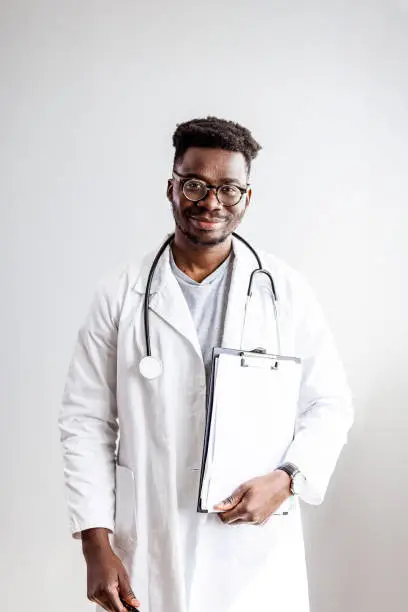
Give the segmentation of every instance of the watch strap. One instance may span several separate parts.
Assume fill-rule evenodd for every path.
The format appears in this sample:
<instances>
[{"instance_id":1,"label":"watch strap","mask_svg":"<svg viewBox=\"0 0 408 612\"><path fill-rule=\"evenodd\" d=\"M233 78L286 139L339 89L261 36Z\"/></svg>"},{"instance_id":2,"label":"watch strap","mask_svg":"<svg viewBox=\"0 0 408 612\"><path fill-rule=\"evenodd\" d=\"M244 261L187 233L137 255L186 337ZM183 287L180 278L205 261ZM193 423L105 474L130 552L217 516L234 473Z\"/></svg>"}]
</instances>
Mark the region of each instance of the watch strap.
<instances>
[{"instance_id":1,"label":"watch strap","mask_svg":"<svg viewBox=\"0 0 408 612\"><path fill-rule=\"evenodd\" d=\"M293 495L295 494L292 488L292 484L294 476L301 471L293 464L288 462L280 465L276 468L276 470L280 470L285 472L290 478L291 479L290 490Z\"/></svg>"}]
</instances>

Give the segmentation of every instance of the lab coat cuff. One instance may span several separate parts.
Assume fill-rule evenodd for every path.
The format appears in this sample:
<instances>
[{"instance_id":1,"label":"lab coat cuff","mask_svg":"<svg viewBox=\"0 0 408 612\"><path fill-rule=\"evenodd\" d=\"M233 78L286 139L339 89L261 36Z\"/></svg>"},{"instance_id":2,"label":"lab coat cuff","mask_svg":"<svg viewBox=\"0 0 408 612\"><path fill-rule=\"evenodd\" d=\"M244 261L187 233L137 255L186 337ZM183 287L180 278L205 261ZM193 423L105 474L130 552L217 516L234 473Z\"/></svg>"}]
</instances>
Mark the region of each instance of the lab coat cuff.
<instances>
[{"instance_id":1,"label":"lab coat cuff","mask_svg":"<svg viewBox=\"0 0 408 612\"><path fill-rule=\"evenodd\" d=\"M329 475L325 479L321 473L319 478L315 469L297 453L295 449L289 449L282 462L283 463L290 463L296 466L304 477L305 479L302 489L298 496L303 501L312 505L319 505L323 502L327 488L329 479Z\"/></svg>"},{"instance_id":2,"label":"lab coat cuff","mask_svg":"<svg viewBox=\"0 0 408 612\"><path fill-rule=\"evenodd\" d=\"M81 540L81 532L87 529L96 528L104 528L108 530L109 534L112 534L114 530L114 526L113 522L105 520L86 520L82 521L71 521L71 531L73 539Z\"/></svg>"}]
</instances>

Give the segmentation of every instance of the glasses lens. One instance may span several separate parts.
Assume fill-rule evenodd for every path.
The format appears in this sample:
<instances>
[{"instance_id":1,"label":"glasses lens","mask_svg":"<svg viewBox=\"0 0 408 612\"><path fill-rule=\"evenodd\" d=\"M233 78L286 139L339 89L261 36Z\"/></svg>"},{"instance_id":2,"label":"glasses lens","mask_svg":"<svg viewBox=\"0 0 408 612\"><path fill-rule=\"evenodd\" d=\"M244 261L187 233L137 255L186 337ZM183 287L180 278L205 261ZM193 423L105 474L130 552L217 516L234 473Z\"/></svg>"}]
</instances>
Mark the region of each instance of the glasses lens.
<instances>
[{"instance_id":1,"label":"glasses lens","mask_svg":"<svg viewBox=\"0 0 408 612\"><path fill-rule=\"evenodd\" d=\"M240 200L242 196L241 192L236 186L227 184L220 187L218 191L218 196L220 201L226 206L232 206L237 204Z\"/></svg>"},{"instance_id":2,"label":"glasses lens","mask_svg":"<svg viewBox=\"0 0 408 612\"><path fill-rule=\"evenodd\" d=\"M192 201L197 201L201 199L205 196L207 189L205 183L197 179L190 179L185 182L183 188L183 192L186 198Z\"/></svg>"}]
</instances>

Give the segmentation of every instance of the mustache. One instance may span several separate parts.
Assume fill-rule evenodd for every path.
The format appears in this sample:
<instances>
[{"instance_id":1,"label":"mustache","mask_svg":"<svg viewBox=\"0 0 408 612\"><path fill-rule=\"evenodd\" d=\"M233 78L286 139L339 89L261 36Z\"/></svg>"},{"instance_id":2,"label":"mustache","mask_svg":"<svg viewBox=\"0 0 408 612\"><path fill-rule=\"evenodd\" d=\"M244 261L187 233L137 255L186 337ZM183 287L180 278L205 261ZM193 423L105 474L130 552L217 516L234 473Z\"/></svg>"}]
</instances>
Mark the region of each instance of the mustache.
<instances>
[{"instance_id":1,"label":"mustache","mask_svg":"<svg viewBox=\"0 0 408 612\"><path fill-rule=\"evenodd\" d=\"M218 215L219 214L213 215L209 214L207 210L203 210L201 213L199 210L195 209L196 210L189 210L184 212L185 216L193 218L200 220L211 221L221 221L227 219L225 218L227 217Z\"/></svg>"}]
</instances>

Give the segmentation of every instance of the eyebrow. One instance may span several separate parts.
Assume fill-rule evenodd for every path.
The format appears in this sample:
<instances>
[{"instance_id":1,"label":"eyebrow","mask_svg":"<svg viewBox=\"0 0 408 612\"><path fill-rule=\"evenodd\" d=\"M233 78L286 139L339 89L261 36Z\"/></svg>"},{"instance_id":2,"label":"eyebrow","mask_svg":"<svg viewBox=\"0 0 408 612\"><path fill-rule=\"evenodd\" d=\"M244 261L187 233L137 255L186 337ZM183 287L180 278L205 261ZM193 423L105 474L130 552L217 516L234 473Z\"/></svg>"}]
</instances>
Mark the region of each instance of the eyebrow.
<instances>
[{"instance_id":1,"label":"eyebrow","mask_svg":"<svg viewBox=\"0 0 408 612\"><path fill-rule=\"evenodd\" d=\"M204 181L209 184L210 184L210 182L205 176L200 174L196 172L183 172L178 174L186 178L198 178ZM247 186L247 182L243 185L242 186L241 181L236 178L224 177L223 176L220 180L220 184L230 183L234 183L244 188Z\"/></svg>"}]
</instances>

